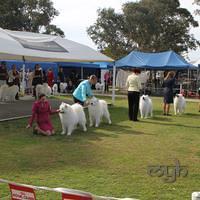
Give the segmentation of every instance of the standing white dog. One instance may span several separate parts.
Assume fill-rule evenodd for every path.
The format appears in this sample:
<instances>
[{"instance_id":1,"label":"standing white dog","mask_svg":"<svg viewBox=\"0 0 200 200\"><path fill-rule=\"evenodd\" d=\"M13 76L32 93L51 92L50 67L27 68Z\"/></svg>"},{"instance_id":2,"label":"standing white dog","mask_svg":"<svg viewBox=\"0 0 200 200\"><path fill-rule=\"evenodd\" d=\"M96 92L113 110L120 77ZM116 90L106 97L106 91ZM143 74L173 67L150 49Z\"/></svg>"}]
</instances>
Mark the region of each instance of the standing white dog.
<instances>
[{"instance_id":1,"label":"standing white dog","mask_svg":"<svg viewBox=\"0 0 200 200\"><path fill-rule=\"evenodd\" d=\"M16 95L19 91L19 87L15 85L14 85L10 87L6 84L5 84L1 86L0 89L0 101L13 101L11 102L15 101L15 97Z\"/></svg>"},{"instance_id":2,"label":"standing white dog","mask_svg":"<svg viewBox=\"0 0 200 200\"><path fill-rule=\"evenodd\" d=\"M39 95L42 94L44 94L48 97L50 97L51 93L51 90L50 85L49 87L47 83L42 83L44 84L38 84L36 87L36 98L39 99Z\"/></svg>"},{"instance_id":3,"label":"standing white dog","mask_svg":"<svg viewBox=\"0 0 200 200\"><path fill-rule=\"evenodd\" d=\"M60 85L60 93L65 93L66 92L67 84L68 83L65 83L61 82Z\"/></svg>"},{"instance_id":4,"label":"standing white dog","mask_svg":"<svg viewBox=\"0 0 200 200\"><path fill-rule=\"evenodd\" d=\"M174 112L176 116L178 113L181 114L183 113L185 109L186 103L184 96L181 94L176 94L175 98L174 99Z\"/></svg>"},{"instance_id":5,"label":"standing white dog","mask_svg":"<svg viewBox=\"0 0 200 200\"><path fill-rule=\"evenodd\" d=\"M98 127L100 123L102 118L105 117L110 125L111 123L110 115L109 113L107 103L105 100L100 100L94 97L92 97L89 101L88 109L89 113L90 127L93 126L94 123L96 128L97 127Z\"/></svg>"},{"instance_id":6,"label":"standing white dog","mask_svg":"<svg viewBox=\"0 0 200 200\"><path fill-rule=\"evenodd\" d=\"M53 93L54 97L56 95L58 95L58 85L55 83L52 88Z\"/></svg>"},{"instance_id":7,"label":"standing white dog","mask_svg":"<svg viewBox=\"0 0 200 200\"><path fill-rule=\"evenodd\" d=\"M73 131L76 127L77 125L81 125L83 129L84 132L87 131L86 124L86 119L84 111L82 106L81 105L76 103L72 105L67 104L62 102L59 108L60 112L59 111L59 116L61 121L62 127L62 135L66 134L66 130L69 137Z\"/></svg>"},{"instance_id":8,"label":"standing white dog","mask_svg":"<svg viewBox=\"0 0 200 200\"><path fill-rule=\"evenodd\" d=\"M153 110L152 101L149 97L148 95L142 95L140 98L139 107L141 118L146 118L150 115L152 118L153 114Z\"/></svg>"}]
</instances>

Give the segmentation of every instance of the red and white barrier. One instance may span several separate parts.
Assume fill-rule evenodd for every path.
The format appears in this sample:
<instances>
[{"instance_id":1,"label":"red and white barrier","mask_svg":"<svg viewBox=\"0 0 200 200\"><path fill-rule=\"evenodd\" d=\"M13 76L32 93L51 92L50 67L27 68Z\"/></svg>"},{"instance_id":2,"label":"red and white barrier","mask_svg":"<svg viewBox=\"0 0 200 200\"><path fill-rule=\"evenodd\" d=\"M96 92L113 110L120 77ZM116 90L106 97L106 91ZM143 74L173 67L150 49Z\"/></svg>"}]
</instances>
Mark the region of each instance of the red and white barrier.
<instances>
[{"instance_id":1,"label":"red and white barrier","mask_svg":"<svg viewBox=\"0 0 200 200\"><path fill-rule=\"evenodd\" d=\"M42 190L47 191L58 192L62 194L62 200L135 200L137 199L127 198L121 198L107 197L94 195L90 193L78 190L63 188L52 188L40 186L36 186L23 184L17 183L3 179L0 179L0 183L4 183L8 184L10 189L11 195L11 200L36 200L36 195L35 190Z\"/></svg>"}]
</instances>

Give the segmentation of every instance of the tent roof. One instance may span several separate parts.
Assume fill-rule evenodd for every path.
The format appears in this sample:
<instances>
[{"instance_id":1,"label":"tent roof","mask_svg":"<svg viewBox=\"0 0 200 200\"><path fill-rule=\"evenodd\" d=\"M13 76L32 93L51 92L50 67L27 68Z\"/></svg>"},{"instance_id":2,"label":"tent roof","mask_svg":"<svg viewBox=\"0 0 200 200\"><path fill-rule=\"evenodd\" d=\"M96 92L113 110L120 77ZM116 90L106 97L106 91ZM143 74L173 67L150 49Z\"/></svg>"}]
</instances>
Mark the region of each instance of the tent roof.
<instances>
[{"instance_id":1,"label":"tent roof","mask_svg":"<svg viewBox=\"0 0 200 200\"><path fill-rule=\"evenodd\" d=\"M132 51L132 52L123 58L117 61L116 62L116 67L133 67L151 69L160 69L158 70L165 69L185 69L194 67L196 67L189 63L185 60L179 55L172 51L169 51L157 53L147 53L136 51Z\"/></svg>"},{"instance_id":2,"label":"tent roof","mask_svg":"<svg viewBox=\"0 0 200 200\"><path fill-rule=\"evenodd\" d=\"M110 62L114 60L98 52L87 46L56 36L49 35L36 33L16 31L5 30L0 28L0 60L22 60L23 55L26 61L37 61L60 62Z\"/></svg>"}]
</instances>

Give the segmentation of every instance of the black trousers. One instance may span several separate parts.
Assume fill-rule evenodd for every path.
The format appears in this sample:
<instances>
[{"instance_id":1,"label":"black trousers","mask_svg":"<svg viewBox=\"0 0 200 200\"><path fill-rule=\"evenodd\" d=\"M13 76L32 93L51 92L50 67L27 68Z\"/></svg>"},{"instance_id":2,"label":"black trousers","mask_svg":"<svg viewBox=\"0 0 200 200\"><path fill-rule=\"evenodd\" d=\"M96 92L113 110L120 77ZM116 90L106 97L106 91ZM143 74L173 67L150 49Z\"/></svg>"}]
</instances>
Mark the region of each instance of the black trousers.
<instances>
[{"instance_id":1,"label":"black trousers","mask_svg":"<svg viewBox=\"0 0 200 200\"><path fill-rule=\"evenodd\" d=\"M139 101L140 93L135 91L128 91L128 98L129 114L129 120L137 121L137 117L139 108Z\"/></svg>"},{"instance_id":2,"label":"black trousers","mask_svg":"<svg viewBox=\"0 0 200 200\"><path fill-rule=\"evenodd\" d=\"M74 103L78 103L83 106L84 106L84 102L81 101L73 96L74 102Z\"/></svg>"}]
</instances>

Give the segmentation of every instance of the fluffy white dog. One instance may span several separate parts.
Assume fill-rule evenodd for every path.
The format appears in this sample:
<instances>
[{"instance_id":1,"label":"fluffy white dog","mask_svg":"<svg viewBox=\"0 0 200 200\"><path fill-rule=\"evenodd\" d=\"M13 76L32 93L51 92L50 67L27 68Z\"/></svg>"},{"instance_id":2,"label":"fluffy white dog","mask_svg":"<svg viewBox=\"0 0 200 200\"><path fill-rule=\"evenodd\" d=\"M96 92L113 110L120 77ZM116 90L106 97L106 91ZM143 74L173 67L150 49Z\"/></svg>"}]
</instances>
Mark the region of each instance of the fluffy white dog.
<instances>
[{"instance_id":1,"label":"fluffy white dog","mask_svg":"<svg viewBox=\"0 0 200 200\"><path fill-rule=\"evenodd\" d=\"M51 90L50 85L49 87L47 83L42 83L44 84L38 84L36 87L36 98L38 99L40 94L44 94L48 97L52 96L51 95Z\"/></svg>"},{"instance_id":2,"label":"fluffy white dog","mask_svg":"<svg viewBox=\"0 0 200 200\"><path fill-rule=\"evenodd\" d=\"M52 88L52 91L54 96L57 95L58 95L58 85L55 83Z\"/></svg>"},{"instance_id":3,"label":"fluffy white dog","mask_svg":"<svg viewBox=\"0 0 200 200\"><path fill-rule=\"evenodd\" d=\"M72 105L67 104L62 102L59 108L60 112L59 111L59 116L61 121L62 127L62 135L66 134L66 130L69 137L73 131L76 127L78 125L82 126L84 132L87 131L86 124L86 119L84 111L82 106L81 105L76 103Z\"/></svg>"},{"instance_id":4,"label":"fluffy white dog","mask_svg":"<svg viewBox=\"0 0 200 200\"><path fill-rule=\"evenodd\" d=\"M92 97L89 101L88 109L89 113L90 127L93 126L94 123L96 128L97 127L98 127L100 123L102 118L105 117L110 125L111 123L110 115L109 113L107 103L105 100L100 100L94 97Z\"/></svg>"},{"instance_id":5,"label":"fluffy white dog","mask_svg":"<svg viewBox=\"0 0 200 200\"><path fill-rule=\"evenodd\" d=\"M51 88L47 83L43 83L43 88L44 94L48 97L50 97L52 92Z\"/></svg>"},{"instance_id":6,"label":"fluffy white dog","mask_svg":"<svg viewBox=\"0 0 200 200\"><path fill-rule=\"evenodd\" d=\"M149 97L148 95L142 95L141 98L140 96L139 107L141 118L146 118L150 115L152 118L153 114L153 110L152 101Z\"/></svg>"},{"instance_id":7,"label":"fluffy white dog","mask_svg":"<svg viewBox=\"0 0 200 200\"><path fill-rule=\"evenodd\" d=\"M19 91L19 87L15 85L14 85L10 87L6 84L5 84L1 86L0 89L0 101L15 101L15 97L16 95Z\"/></svg>"},{"instance_id":8,"label":"fluffy white dog","mask_svg":"<svg viewBox=\"0 0 200 200\"><path fill-rule=\"evenodd\" d=\"M104 91L104 84L102 83L97 82L95 86L96 90L100 91Z\"/></svg>"},{"instance_id":9,"label":"fluffy white dog","mask_svg":"<svg viewBox=\"0 0 200 200\"><path fill-rule=\"evenodd\" d=\"M186 103L184 96L181 94L176 94L175 98L174 99L174 112L176 116L178 113L181 114L183 113L185 109Z\"/></svg>"},{"instance_id":10,"label":"fluffy white dog","mask_svg":"<svg viewBox=\"0 0 200 200\"><path fill-rule=\"evenodd\" d=\"M60 93L64 93L65 92L67 87L67 83L65 83L61 82L60 85Z\"/></svg>"}]
</instances>

